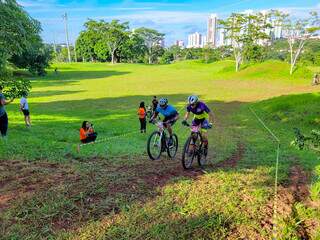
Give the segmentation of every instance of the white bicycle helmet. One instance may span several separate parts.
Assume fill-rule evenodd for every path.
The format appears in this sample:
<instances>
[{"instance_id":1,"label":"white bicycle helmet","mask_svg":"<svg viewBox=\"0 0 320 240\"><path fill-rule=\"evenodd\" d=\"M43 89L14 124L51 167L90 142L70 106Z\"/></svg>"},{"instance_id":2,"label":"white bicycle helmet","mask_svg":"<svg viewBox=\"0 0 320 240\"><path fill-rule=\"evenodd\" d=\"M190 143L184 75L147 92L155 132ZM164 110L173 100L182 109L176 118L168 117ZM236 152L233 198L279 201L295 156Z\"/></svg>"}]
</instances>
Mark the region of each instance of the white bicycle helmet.
<instances>
[{"instance_id":1,"label":"white bicycle helmet","mask_svg":"<svg viewBox=\"0 0 320 240\"><path fill-rule=\"evenodd\" d=\"M162 98L159 100L159 104L161 107L167 105L168 103L168 99L166 98Z\"/></svg>"},{"instance_id":2,"label":"white bicycle helmet","mask_svg":"<svg viewBox=\"0 0 320 240\"><path fill-rule=\"evenodd\" d=\"M194 104L198 102L199 98L197 96L193 95L192 95L188 97L188 103L190 104Z\"/></svg>"}]
</instances>

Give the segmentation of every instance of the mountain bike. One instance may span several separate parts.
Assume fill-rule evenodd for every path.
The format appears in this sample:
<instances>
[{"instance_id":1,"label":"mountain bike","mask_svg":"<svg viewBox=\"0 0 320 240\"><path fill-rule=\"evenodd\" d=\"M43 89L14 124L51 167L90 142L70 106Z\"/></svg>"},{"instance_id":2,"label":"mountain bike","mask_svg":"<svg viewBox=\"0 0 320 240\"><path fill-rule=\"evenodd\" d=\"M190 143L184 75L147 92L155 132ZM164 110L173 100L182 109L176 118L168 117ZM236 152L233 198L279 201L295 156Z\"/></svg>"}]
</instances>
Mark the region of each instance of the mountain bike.
<instances>
[{"instance_id":1,"label":"mountain bike","mask_svg":"<svg viewBox=\"0 0 320 240\"><path fill-rule=\"evenodd\" d=\"M182 158L182 165L184 169L190 169L192 166L194 159L196 158L200 167L202 167L206 164L207 158L208 149L204 147L203 141L203 137L201 133L201 125L197 126L189 126L191 125L187 123L183 124L191 129L191 133L187 140L186 141L183 149ZM213 128L212 127L212 126L208 126L207 129Z\"/></svg>"},{"instance_id":2,"label":"mountain bike","mask_svg":"<svg viewBox=\"0 0 320 240\"><path fill-rule=\"evenodd\" d=\"M171 145L168 144L169 138L169 134L168 134L166 129L164 126L165 123L159 121L154 123L157 126L158 130L154 131L150 136L147 143L147 152L151 160L158 160L163 152L167 152L167 153L170 158L174 158L176 155L178 148L178 138L176 134L173 134L172 139L173 140Z\"/></svg>"}]
</instances>

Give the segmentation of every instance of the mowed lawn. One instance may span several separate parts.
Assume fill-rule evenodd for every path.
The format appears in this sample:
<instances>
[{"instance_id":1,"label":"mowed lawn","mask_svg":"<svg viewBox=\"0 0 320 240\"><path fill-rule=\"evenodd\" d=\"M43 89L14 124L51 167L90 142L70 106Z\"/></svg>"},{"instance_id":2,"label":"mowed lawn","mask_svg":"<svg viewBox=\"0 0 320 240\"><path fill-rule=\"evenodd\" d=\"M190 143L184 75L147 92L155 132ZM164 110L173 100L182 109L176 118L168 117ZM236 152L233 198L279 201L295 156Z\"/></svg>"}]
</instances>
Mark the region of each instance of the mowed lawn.
<instances>
[{"instance_id":1,"label":"mowed lawn","mask_svg":"<svg viewBox=\"0 0 320 240\"><path fill-rule=\"evenodd\" d=\"M289 145L293 138L293 127L298 127L307 132L319 126L317 105L319 88L310 86L313 73L317 68L299 68L292 77L288 75L289 67L286 63L275 61L245 66L241 72L235 74L233 61L227 61L205 64L195 61L186 61L168 65L154 65L90 63L54 64L58 69L57 75L51 69L46 77L33 79L29 100L33 127L29 130L24 127L23 116L18 112L18 100L7 107L9 118L9 141L0 145L1 158L0 171L0 235L5 239L74 238L79 239L271 239L273 224L277 223L276 235L281 239L319 239L319 178L320 172L316 154L309 151L299 152ZM147 135L138 133L137 109L141 100L150 105L153 96L166 96L183 116L187 97L191 94L196 94L209 104L216 116L215 128L210 132L210 149L208 166L202 172L197 166L191 171L183 171L180 162L181 148L189 132L178 122L175 127L180 141L180 149L176 159L172 160L163 157L163 161L151 162L146 155L146 140L154 127L149 125ZM282 142L279 170L279 203L279 214L273 219L273 192L275 168L275 144L248 108L253 108L279 136ZM79 129L83 120L93 121L102 143L82 147L78 153ZM303 177L296 182L295 177ZM303 193L299 189L307 189Z\"/></svg>"}]
</instances>

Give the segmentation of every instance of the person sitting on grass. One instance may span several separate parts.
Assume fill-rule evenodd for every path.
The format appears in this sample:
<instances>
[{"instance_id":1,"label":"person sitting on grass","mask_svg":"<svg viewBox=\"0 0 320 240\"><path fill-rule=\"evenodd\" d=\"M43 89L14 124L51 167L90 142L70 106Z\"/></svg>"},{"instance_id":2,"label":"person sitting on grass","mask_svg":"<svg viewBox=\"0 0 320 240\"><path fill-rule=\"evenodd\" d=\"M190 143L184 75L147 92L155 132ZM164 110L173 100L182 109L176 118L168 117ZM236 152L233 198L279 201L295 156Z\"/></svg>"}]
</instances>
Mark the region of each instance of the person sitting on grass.
<instances>
[{"instance_id":1,"label":"person sitting on grass","mask_svg":"<svg viewBox=\"0 0 320 240\"><path fill-rule=\"evenodd\" d=\"M80 130L80 141L85 144L88 143L94 142L95 141L97 137L97 133L94 130L93 126L90 122L86 121L83 121L82 126Z\"/></svg>"},{"instance_id":2,"label":"person sitting on grass","mask_svg":"<svg viewBox=\"0 0 320 240\"><path fill-rule=\"evenodd\" d=\"M25 123L27 127L31 127L30 115L28 102L27 99L28 94L25 92L24 94L23 92L22 98L20 100L20 109L23 114L24 114L24 117Z\"/></svg>"}]
</instances>

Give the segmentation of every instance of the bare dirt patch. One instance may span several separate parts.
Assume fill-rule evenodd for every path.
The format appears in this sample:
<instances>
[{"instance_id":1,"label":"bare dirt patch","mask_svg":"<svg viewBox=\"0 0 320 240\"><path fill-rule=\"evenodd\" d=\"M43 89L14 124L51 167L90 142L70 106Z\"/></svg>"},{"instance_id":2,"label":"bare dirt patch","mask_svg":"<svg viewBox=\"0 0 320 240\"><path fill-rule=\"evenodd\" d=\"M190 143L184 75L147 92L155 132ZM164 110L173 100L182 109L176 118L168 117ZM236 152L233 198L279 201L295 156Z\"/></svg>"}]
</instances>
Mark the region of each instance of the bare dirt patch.
<instances>
[{"instance_id":1,"label":"bare dirt patch","mask_svg":"<svg viewBox=\"0 0 320 240\"><path fill-rule=\"evenodd\" d=\"M178 155L175 159L170 159L163 155L160 160L153 161L144 156L136 157L135 162L141 162L131 166L126 166L128 165L118 167L116 171L125 172L127 176L131 176L129 184L133 184L141 182L145 184L147 188L153 189L157 187L162 187L168 182L175 178L183 177L192 179L196 179L200 176L204 174L203 170L199 168L193 168L189 170L184 170L180 160L181 159Z\"/></svg>"},{"instance_id":2,"label":"bare dirt patch","mask_svg":"<svg viewBox=\"0 0 320 240\"><path fill-rule=\"evenodd\" d=\"M29 197L38 191L48 189L53 186L57 186L64 181L73 179L75 177L73 171L57 164L47 163L31 163L19 161L14 161L0 160L0 167L1 171L0 180L0 212L9 207L13 200L18 199Z\"/></svg>"},{"instance_id":3,"label":"bare dirt patch","mask_svg":"<svg viewBox=\"0 0 320 240\"><path fill-rule=\"evenodd\" d=\"M306 203L309 195L308 185L308 175L299 165L295 165L290 168L289 179L287 183L282 185L278 187L277 202L277 216L286 221L286 219L295 219L297 212L296 214L295 203L302 202ZM310 220L305 220L300 223L297 228L297 233L300 239L309 239L318 223ZM264 212L265 218L261 222L261 226L269 232L271 233L273 226L273 200L268 203L263 212Z\"/></svg>"}]
</instances>

